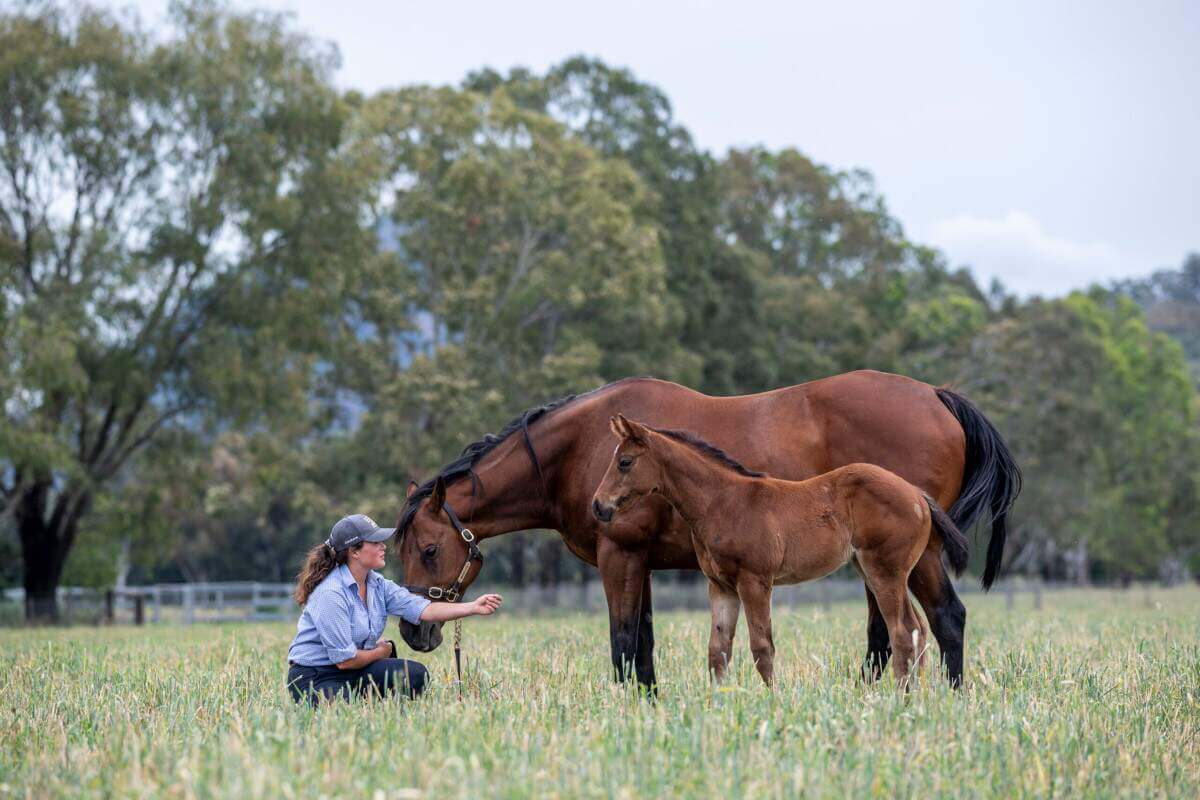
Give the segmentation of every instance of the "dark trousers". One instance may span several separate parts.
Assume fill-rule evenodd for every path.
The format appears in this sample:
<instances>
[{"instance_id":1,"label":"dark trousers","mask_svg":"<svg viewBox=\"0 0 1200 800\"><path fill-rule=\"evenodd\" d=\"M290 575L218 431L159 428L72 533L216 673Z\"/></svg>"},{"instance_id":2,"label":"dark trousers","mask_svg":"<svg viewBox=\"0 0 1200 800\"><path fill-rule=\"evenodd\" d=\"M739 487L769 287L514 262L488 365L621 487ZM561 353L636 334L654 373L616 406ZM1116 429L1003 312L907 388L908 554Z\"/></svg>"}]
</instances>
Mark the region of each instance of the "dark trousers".
<instances>
[{"instance_id":1,"label":"dark trousers","mask_svg":"<svg viewBox=\"0 0 1200 800\"><path fill-rule=\"evenodd\" d=\"M322 700L329 700L339 696L345 698L375 694L383 696L393 693L402 693L412 698L422 693L427 683L427 669L419 662L396 658L380 659L362 669L344 670L332 665L311 667L294 664L290 666L287 677L287 684L292 697L296 702L309 701L315 706Z\"/></svg>"}]
</instances>

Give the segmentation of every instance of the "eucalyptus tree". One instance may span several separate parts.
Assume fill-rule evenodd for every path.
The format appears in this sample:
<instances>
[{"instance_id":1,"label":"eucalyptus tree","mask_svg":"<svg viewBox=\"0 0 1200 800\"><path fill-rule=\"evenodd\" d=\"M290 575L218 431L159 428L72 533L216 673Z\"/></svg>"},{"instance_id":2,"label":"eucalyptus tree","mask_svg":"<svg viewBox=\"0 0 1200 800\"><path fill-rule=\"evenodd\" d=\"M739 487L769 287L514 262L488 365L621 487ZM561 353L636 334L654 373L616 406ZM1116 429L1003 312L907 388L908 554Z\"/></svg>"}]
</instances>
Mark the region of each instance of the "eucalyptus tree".
<instances>
[{"instance_id":1,"label":"eucalyptus tree","mask_svg":"<svg viewBox=\"0 0 1200 800\"><path fill-rule=\"evenodd\" d=\"M232 13L211 3L173 4L167 34L153 38L130 16L79 5L23 4L0 14L0 383L5 399L0 425L0 503L20 542L29 617L55 617L55 593L66 559L98 497L118 482L150 443L168 435L193 436L233 419L246 426L270 413L307 414L314 366L336 321L326 324L339 289L341 266L363 246L356 176L339 157L345 109L329 79L337 54L297 33L277 16Z\"/></svg>"}]
</instances>

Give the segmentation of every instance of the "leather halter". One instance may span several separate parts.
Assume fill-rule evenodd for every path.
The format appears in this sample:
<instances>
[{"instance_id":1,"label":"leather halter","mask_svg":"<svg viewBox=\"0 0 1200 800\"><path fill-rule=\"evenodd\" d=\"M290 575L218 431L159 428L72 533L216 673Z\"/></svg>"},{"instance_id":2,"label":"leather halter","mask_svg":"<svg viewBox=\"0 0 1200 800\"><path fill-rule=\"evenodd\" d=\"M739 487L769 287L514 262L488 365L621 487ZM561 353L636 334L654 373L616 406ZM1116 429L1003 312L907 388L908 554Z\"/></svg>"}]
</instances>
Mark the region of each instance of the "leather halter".
<instances>
[{"instance_id":1,"label":"leather halter","mask_svg":"<svg viewBox=\"0 0 1200 800\"><path fill-rule=\"evenodd\" d=\"M463 524L448 502L443 502L442 507L450 521L468 547L468 556L458 576L451 586L446 588L435 586L427 587L408 585L404 587L411 593L422 595L432 600L444 600L452 603L456 602L461 598L463 591L463 584L469 571L472 562L478 560L482 566L484 558L478 547L476 538L472 531Z\"/></svg>"}]
</instances>

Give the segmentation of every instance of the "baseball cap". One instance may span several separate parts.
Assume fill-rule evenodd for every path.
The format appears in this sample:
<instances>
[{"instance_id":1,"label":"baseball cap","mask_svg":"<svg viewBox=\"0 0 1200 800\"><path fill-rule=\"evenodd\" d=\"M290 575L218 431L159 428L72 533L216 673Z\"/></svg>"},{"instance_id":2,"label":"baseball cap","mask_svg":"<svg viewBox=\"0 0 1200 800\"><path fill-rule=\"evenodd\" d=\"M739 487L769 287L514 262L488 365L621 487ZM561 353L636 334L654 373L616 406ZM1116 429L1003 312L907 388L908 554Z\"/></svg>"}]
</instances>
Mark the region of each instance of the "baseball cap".
<instances>
[{"instance_id":1,"label":"baseball cap","mask_svg":"<svg viewBox=\"0 0 1200 800\"><path fill-rule=\"evenodd\" d=\"M363 514L355 514L343 518L334 525L328 539L324 542L338 552L345 550L361 542L381 542L392 536L395 532L395 528L381 528L369 517Z\"/></svg>"}]
</instances>

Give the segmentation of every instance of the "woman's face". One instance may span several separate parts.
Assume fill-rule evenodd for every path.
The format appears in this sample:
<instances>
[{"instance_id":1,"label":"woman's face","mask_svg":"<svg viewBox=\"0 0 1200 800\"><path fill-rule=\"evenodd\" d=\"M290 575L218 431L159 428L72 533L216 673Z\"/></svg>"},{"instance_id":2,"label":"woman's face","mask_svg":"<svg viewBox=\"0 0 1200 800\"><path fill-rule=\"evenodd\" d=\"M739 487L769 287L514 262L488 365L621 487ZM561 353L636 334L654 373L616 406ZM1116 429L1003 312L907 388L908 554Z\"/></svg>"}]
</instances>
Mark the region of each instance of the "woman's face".
<instances>
[{"instance_id":1,"label":"woman's face","mask_svg":"<svg viewBox=\"0 0 1200 800\"><path fill-rule=\"evenodd\" d=\"M385 565L387 542L364 542L358 550L352 550L349 557L353 560L357 559L361 567L371 570L382 569Z\"/></svg>"}]
</instances>

